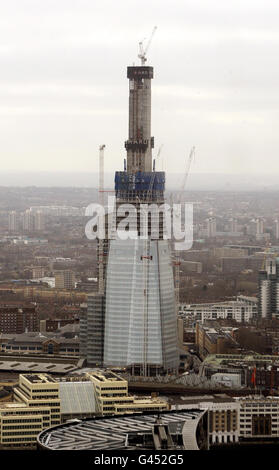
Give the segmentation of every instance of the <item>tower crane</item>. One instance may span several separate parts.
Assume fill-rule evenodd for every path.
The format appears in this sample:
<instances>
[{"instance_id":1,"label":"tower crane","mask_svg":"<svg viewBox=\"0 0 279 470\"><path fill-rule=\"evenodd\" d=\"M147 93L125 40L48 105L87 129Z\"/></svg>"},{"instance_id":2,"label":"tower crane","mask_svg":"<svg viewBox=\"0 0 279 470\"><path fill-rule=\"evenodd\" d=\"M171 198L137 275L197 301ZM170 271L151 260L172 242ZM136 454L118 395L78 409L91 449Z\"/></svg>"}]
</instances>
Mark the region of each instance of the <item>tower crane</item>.
<instances>
[{"instance_id":1,"label":"tower crane","mask_svg":"<svg viewBox=\"0 0 279 470\"><path fill-rule=\"evenodd\" d=\"M158 160L162 150L163 144L161 144L161 146L159 148L156 159Z\"/></svg>"},{"instance_id":2,"label":"tower crane","mask_svg":"<svg viewBox=\"0 0 279 470\"><path fill-rule=\"evenodd\" d=\"M192 161L193 161L195 154L195 146L193 146L190 152L187 163L186 169L183 180L181 188L181 192L183 192L185 189L186 184Z\"/></svg>"},{"instance_id":3,"label":"tower crane","mask_svg":"<svg viewBox=\"0 0 279 470\"><path fill-rule=\"evenodd\" d=\"M99 201L100 205L104 206L104 154L105 144L103 144L99 146ZM99 239L98 242L98 249L99 277L99 293L102 294L104 293L104 243L103 239Z\"/></svg>"},{"instance_id":4,"label":"tower crane","mask_svg":"<svg viewBox=\"0 0 279 470\"><path fill-rule=\"evenodd\" d=\"M176 304L177 318L178 316L179 300L179 296L180 274L180 264L181 266L180 257L180 252L176 250L175 256L174 267L175 267L174 271L175 285L175 296ZM182 202L181 201L181 197L182 193L185 189L187 180L191 165L192 162L195 154L195 146L193 146L190 152L187 162L186 169L182 183L180 196L178 196L178 203Z\"/></svg>"},{"instance_id":5,"label":"tower crane","mask_svg":"<svg viewBox=\"0 0 279 470\"><path fill-rule=\"evenodd\" d=\"M103 205L104 203L104 159L104 154L105 144L103 144L99 146L99 203Z\"/></svg>"},{"instance_id":6,"label":"tower crane","mask_svg":"<svg viewBox=\"0 0 279 470\"><path fill-rule=\"evenodd\" d=\"M156 174L155 171L155 161L158 161L163 145L163 143L159 148L156 158L156 160L154 160L153 172L152 176L150 180L150 184L148 190L146 199L149 200L149 199L152 195L152 192L155 179Z\"/></svg>"},{"instance_id":7,"label":"tower crane","mask_svg":"<svg viewBox=\"0 0 279 470\"><path fill-rule=\"evenodd\" d=\"M150 254L150 242L147 237L144 244L144 251L141 257L143 264L143 289L144 297L143 320L143 375L146 376L147 374L148 350L148 301L149 279L149 265L152 258ZM149 187L146 196L146 201L152 200L152 192L154 184L156 174L155 167L153 173L151 177ZM145 220L146 225L145 228L144 233L148 234L148 217ZM159 158L163 145L161 145L158 151L157 155L157 159Z\"/></svg>"},{"instance_id":8,"label":"tower crane","mask_svg":"<svg viewBox=\"0 0 279 470\"><path fill-rule=\"evenodd\" d=\"M146 55L149 48L152 40L157 28L157 26L154 27L148 42L144 50L143 47L143 41L139 42L139 52L138 56L141 60L141 65L144 66L146 61L147 61Z\"/></svg>"}]
</instances>

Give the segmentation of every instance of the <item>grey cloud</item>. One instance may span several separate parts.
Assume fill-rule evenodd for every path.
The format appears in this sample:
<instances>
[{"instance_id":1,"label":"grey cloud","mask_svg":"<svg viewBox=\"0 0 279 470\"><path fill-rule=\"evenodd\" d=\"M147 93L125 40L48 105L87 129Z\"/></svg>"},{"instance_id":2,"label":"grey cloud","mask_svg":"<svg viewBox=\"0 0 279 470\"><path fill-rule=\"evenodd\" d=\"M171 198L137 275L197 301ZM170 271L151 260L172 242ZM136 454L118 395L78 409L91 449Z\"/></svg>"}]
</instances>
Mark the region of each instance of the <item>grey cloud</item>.
<instances>
[{"instance_id":1,"label":"grey cloud","mask_svg":"<svg viewBox=\"0 0 279 470\"><path fill-rule=\"evenodd\" d=\"M154 65L155 77L153 83L153 129L156 145L163 143L167 171L179 172L183 169L185 153L192 145L196 144L198 159L193 171L241 172L248 168L261 172L261 161L265 153L266 168L279 170L278 159L279 140L277 136L279 100L278 84L279 74L278 57L279 41L278 24L279 2L269 0L224 1L218 0L137 0L132 2L127 0L58 0L10 0L1 6L0 29L0 144L3 168L53 170L67 168L83 171L92 164L92 156L100 143L106 142L106 166L109 172L121 166L124 155L123 143L127 134L128 106L128 87L125 66L138 63L137 52L138 41L149 35L155 23L159 25L149 53L150 63Z\"/></svg>"}]
</instances>

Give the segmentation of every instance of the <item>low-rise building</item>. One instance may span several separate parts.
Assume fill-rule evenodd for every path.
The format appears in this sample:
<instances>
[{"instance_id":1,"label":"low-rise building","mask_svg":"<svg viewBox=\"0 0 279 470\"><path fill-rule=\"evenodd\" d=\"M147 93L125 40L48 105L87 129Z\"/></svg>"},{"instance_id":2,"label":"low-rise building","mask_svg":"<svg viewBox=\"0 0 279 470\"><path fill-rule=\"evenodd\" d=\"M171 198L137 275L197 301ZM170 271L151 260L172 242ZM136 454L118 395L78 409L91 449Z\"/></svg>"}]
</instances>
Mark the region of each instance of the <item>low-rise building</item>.
<instances>
[{"instance_id":1,"label":"low-rise building","mask_svg":"<svg viewBox=\"0 0 279 470\"><path fill-rule=\"evenodd\" d=\"M215 257L222 258L233 258L238 257L236 258L244 257L248 256L248 250L249 249L233 247L226 246L222 247L216 247L213 249L213 253Z\"/></svg>"},{"instance_id":2,"label":"low-rise building","mask_svg":"<svg viewBox=\"0 0 279 470\"><path fill-rule=\"evenodd\" d=\"M31 408L27 405L23 403L0 403L0 449L30 449L35 448L37 435L44 429L51 425L50 413L50 408L42 407Z\"/></svg>"},{"instance_id":3,"label":"low-rise building","mask_svg":"<svg viewBox=\"0 0 279 470\"><path fill-rule=\"evenodd\" d=\"M0 333L13 333L18 334L23 333L27 331L31 332L38 331L39 327L38 313L37 312L36 306L21 307L9 305L11 306L4 305L0 307Z\"/></svg>"},{"instance_id":4,"label":"low-rise building","mask_svg":"<svg viewBox=\"0 0 279 470\"><path fill-rule=\"evenodd\" d=\"M271 441L278 442L279 436L279 396L273 396L264 397L259 395L253 395L245 397L233 397L223 394L221 395L205 395L197 397L181 397L173 396L170 400L171 410L189 410L195 407L201 410L206 410L208 415L208 431L209 447L224 445L245 445L253 443L258 443L263 444Z\"/></svg>"},{"instance_id":5,"label":"low-rise building","mask_svg":"<svg viewBox=\"0 0 279 470\"><path fill-rule=\"evenodd\" d=\"M183 269L186 273L196 273L201 274L202 272L202 263L197 261L182 261L182 265Z\"/></svg>"},{"instance_id":6,"label":"low-rise building","mask_svg":"<svg viewBox=\"0 0 279 470\"><path fill-rule=\"evenodd\" d=\"M220 327L217 322L210 322L204 323L196 322L196 340L195 342L198 347L199 355L203 358L210 354L234 353L240 348L233 336L234 332L234 328L230 327Z\"/></svg>"},{"instance_id":7,"label":"low-rise building","mask_svg":"<svg viewBox=\"0 0 279 470\"><path fill-rule=\"evenodd\" d=\"M48 332L54 332L67 325L72 324L78 324L79 320L74 318L70 319L71 318L67 319L48 319L40 320L40 331L41 333Z\"/></svg>"},{"instance_id":8,"label":"low-rise building","mask_svg":"<svg viewBox=\"0 0 279 470\"><path fill-rule=\"evenodd\" d=\"M260 396L258 397L251 397L245 400L240 400L239 415L239 438L242 440L247 439L251 440L252 439L279 438L279 397L272 397L272 396L265 398Z\"/></svg>"},{"instance_id":9,"label":"low-rise building","mask_svg":"<svg viewBox=\"0 0 279 470\"><path fill-rule=\"evenodd\" d=\"M192 304L180 304L179 311L180 315L186 318L190 318L194 321L198 320L202 322L209 320L216 320L220 319L229 320L233 320L239 323L248 323L257 317L258 309L258 303L257 298L240 296L236 300L223 302Z\"/></svg>"},{"instance_id":10,"label":"low-rise building","mask_svg":"<svg viewBox=\"0 0 279 470\"><path fill-rule=\"evenodd\" d=\"M241 384L246 387L261 391L271 391L272 393L279 388L279 363L278 356L276 355L259 354L251 352L252 353L240 354L211 354L207 356L201 364L199 370L199 375L210 379L213 374L219 373L228 374L226 373L240 374L241 378Z\"/></svg>"},{"instance_id":11,"label":"low-rise building","mask_svg":"<svg viewBox=\"0 0 279 470\"><path fill-rule=\"evenodd\" d=\"M69 270L58 270L60 271L55 271L55 287L58 289L70 289L68 290L74 289L75 285L75 276L73 271Z\"/></svg>"},{"instance_id":12,"label":"low-rise building","mask_svg":"<svg viewBox=\"0 0 279 470\"><path fill-rule=\"evenodd\" d=\"M19 335L0 335L0 353L21 353L34 355L35 354L42 354L70 356L79 356L79 338L77 337L68 338L63 336L48 334L24 333Z\"/></svg>"},{"instance_id":13,"label":"low-rise building","mask_svg":"<svg viewBox=\"0 0 279 470\"><path fill-rule=\"evenodd\" d=\"M241 376L240 374L224 373L216 373L211 376L211 382L213 383L217 383L221 385L223 385L229 388L241 388Z\"/></svg>"},{"instance_id":14,"label":"low-rise building","mask_svg":"<svg viewBox=\"0 0 279 470\"><path fill-rule=\"evenodd\" d=\"M208 410L209 430L209 441L211 445L217 443L222 444L238 442L239 438L239 404L229 398L227 402L216 403L212 402L203 403L200 407Z\"/></svg>"},{"instance_id":15,"label":"low-rise building","mask_svg":"<svg viewBox=\"0 0 279 470\"><path fill-rule=\"evenodd\" d=\"M44 277L45 276L46 268L43 266L33 266L32 269L32 278L35 279L39 279Z\"/></svg>"}]
</instances>

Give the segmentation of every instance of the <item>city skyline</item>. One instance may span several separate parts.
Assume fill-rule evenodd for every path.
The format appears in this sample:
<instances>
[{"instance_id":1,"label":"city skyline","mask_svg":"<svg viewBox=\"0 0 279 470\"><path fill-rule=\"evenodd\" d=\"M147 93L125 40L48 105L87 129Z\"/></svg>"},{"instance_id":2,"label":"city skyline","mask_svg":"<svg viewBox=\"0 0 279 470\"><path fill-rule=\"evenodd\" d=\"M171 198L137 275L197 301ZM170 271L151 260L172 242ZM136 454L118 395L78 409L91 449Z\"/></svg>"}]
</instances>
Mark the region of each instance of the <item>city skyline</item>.
<instances>
[{"instance_id":1,"label":"city skyline","mask_svg":"<svg viewBox=\"0 0 279 470\"><path fill-rule=\"evenodd\" d=\"M41 462L41 456L69 450L80 466L84 454L94 464L184 464L187 450L216 451L277 451L279 443L279 259L278 104L279 3L274 0L253 0L226 2L215 0L102 0L11 0L2 4L0 19L0 145L2 150L0 185L0 451L31 451Z\"/></svg>"}]
</instances>

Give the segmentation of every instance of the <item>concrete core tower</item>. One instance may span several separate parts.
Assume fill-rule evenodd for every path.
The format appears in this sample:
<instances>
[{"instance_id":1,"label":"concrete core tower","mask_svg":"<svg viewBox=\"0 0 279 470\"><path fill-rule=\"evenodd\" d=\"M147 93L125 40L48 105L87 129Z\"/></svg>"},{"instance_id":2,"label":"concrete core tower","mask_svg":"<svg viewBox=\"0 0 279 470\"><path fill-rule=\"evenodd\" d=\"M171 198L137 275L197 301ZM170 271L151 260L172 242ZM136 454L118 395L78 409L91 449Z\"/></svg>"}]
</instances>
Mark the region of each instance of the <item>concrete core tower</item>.
<instances>
[{"instance_id":1,"label":"concrete core tower","mask_svg":"<svg viewBox=\"0 0 279 470\"><path fill-rule=\"evenodd\" d=\"M127 68L127 76L129 79L129 138L125 143L125 147L127 151L127 173L135 173L138 171L151 172L152 168L152 149L154 146L154 139L151 135L151 80L153 77L153 68L146 66L136 67L135 66Z\"/></svg>"}]
</instances>

